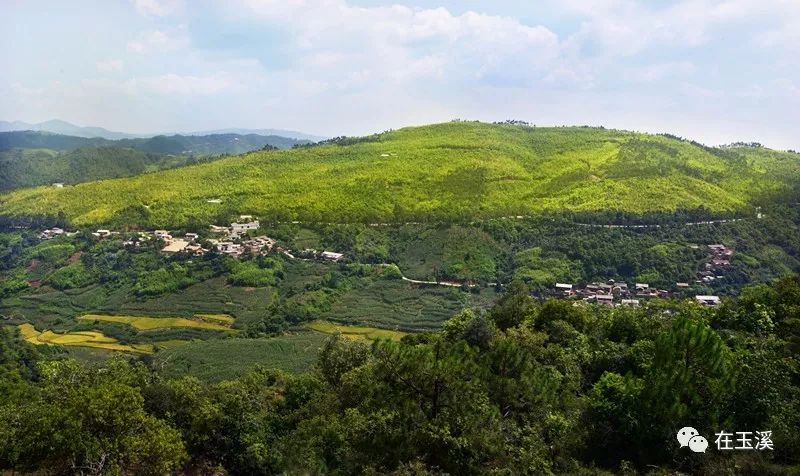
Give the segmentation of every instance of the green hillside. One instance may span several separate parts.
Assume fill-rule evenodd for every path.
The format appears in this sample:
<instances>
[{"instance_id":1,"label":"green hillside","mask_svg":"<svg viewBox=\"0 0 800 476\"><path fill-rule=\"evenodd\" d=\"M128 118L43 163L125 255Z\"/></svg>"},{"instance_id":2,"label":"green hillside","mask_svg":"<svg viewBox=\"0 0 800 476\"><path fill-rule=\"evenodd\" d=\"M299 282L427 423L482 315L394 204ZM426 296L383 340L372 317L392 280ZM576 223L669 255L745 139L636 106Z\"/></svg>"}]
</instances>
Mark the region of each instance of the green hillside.
<instances>
[{"instance_id":1,"label":"green hillside","mask_svg":"<svg viewBox=\"0 0 800 476\"><path fill-rule=\"evenodd\" d=\"M239 154L263 148L267 146L283 149L291 148L295 145L309 144L308 140L299 140L280 136L251 134L242 135L233 133L201 135L162 135L146 138L130 138L111 140L98 137L89 138L35 131L13 131L9 132L0 132L0 151L17 148L28 149L44 148L58 150L73 150L78 148L99 147L114 147L129 148L151 153L194 155Z\"/></svg>"},{"instance_id":2,"label":"green hillside","mask_svg":"<svg viewBox=\"0 0 800 476\"><path fill-rule=\"evenodd\" d=\"M48 149L16 149L0 151L0 191L51 184L56 182L72 184L108 178L124 177L192 164L211 159L207 158L198 159L192 156L159 154L146 152L128 148L112 147L87 147L64 152Z\"/></svg>"},{"instance_id":3,"label":"green hillside","mask_svg":"<svg viewBox=\"0 0 800 476\"><path fill-rule=\"evenodd\" d=\"M800 155L757 148L711 148L670 137L595 128L532 128L526 126L457 122L398 130L358 139L344 139L326 144L285 151L262 151L190 167L127 178L87 183L61 189L46 188L27 189L0 196L0 215L51 214L62 211L77 225L110 223L114 220L161 226L182 224L192 219L208 222L237 213L251 213L266 219L343 222L374 222L426 220L461 220L563 210L582 211L617 210L632 213L704 208L713 212L733 212L745 209L766 194L795 186L800 172ZM220 199L222 203L208 203L210 199Z\"/></svg>"}]
</instances>

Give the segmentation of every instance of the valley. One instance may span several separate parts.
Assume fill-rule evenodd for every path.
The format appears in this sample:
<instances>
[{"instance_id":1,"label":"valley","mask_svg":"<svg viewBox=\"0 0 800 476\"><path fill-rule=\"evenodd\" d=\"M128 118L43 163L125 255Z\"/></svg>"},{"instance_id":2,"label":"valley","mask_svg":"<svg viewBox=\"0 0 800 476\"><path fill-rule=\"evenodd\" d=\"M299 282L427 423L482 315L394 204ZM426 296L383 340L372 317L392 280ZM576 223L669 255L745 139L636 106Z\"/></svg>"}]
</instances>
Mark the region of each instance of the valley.
<instances>
[{"instance_id":1,"label":"valley","mask_svg":"<svg viewBox=\"0 0 800 476\"><path fill-rule=\"evenodd\" d=\"M447 366L475 365L480 379L491 378L497 344L514 350L511 362L541 361L508 382L541 382L525 387L560 393L566 407L584 408L567 397L578 390L578 372L598 389L617 373L598 374L596 368L631 369L644 380L657 378L638 363L640 345L666 346L661 335L680 336L688 314L743 335L775 332L776 325L793 336L786 312L763 293L800 271L800 155L752 146L712 148L670 137L592 128L538 128L516 125L457 122L397 130L362 138L339 138L319 144L198 160L143 163L139 151L100 147L55 153L19 148L13 161L29 157L84 177L84 182L9 190L0 196L0 330L30 345L47 363L80 362L81 367L139 365L170 384L227 395L228 387L264 378L274 383L314 381L321 375L336 389L355 384L337 372L352 359L374 362L376 374L357 381L377 381L422 365L431 373L440 367L427 353L445 344ZM110 178L92 181L95 165L102 163ZM642 395L646 402L657 402L662 396ZM691 332L711 333L710 328L692 328Z\"/></svg>"}]
</instances>

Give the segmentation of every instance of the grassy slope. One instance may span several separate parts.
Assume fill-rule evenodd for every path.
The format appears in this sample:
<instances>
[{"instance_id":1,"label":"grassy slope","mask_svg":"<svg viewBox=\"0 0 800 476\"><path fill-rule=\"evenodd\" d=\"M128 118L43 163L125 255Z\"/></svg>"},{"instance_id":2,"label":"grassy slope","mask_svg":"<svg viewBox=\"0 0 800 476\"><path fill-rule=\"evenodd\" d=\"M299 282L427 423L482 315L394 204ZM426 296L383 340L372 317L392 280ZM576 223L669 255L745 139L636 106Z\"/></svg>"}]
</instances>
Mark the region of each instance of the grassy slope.
<instances>
[{"instance_id":1,"label":"grassy slope","mask_svg":"<svg viewBox=\"0 0 800 476\"><path fill-rule=\"evenodd\" d=\"M666 137L592 128L532 128L471 123L448 123L393 131L352 145L329 145L289 151L258 152L201 165L123 179L94 182L63 189L42 188L23 190L0 196L0 214L53 213L62 209L75 224L86 225L112 221L116 213L130 205L146 205L153 225L178 225L192 216L210 222L223 211L259 214L262 218L365 222L428 219L453 220L563 210L620 210L636 213L701 207L720 212L738 210L763 193L786 185L798 177L800 158L795 154L750 149L746 151L709 149ZM206 203L208 198L222 198L223 205Z\"/></svg>"}]
</instances>

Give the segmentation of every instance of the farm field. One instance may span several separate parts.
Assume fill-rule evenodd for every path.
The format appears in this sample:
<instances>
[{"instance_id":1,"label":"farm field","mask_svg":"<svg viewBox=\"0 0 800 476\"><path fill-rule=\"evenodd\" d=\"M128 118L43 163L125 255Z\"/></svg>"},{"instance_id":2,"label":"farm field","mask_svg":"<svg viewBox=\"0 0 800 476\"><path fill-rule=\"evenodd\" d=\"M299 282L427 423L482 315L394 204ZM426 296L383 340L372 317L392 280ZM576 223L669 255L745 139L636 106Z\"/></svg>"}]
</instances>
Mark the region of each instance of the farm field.
<instances>
[{"instance_id":1,"label":"farm field","mask_svg":"<svg viewBox=\"0 0 800 476\"><path fill-rule=\"evenodd\" d=\"M223 331L232 331L230 326L234 320L228 316L215 316L211 318L197 316L193 319L174 317L149 317L143 316L109 315L87 314L77 318L82 321L101 321L113 323L120 323L129 325L140 331L145 331L157 329L180 328L188 328ZM223 321L226 325L219 324Z\"/></svg>"},{"instance_id":2,"label":"farm field","mask_svg":"<svg viewBox=\"0 0 800 476\"><path fill-rule=\"evenodd\" d=\"M152 345L144 344L133 344L129 345L119 343L116 339L107 336L100 332L94 331L78 331L63 333L56 333L50 330L40 331L36 330L34 326L30 324L20 324L19 329L20 333L27 342L37 345L53 345L87 347L101 349L111 351L117 351L144 354L152 353L153 349Z\"/></svg>"},{"instance_id":3,"label":"farm field","mask_svg":"<svg viewBox=\"0 0 800 476\"><path fill-rule=\"evenodd\" d=\"M328 321L321 321L317 320L306 324L307 327L315 331L327 334L339 334L345 337L357 340L371 341L381 339L388 339L398 341L408 333L399 331L395 331L371 327L343 325Z\"/></svg>"},{"instance_id":4,"label":"farm field","mask_svg":"<svg viewBox=\"0 0 800 476\"><path fill-rule=\"evenodd\" d=\"M174 377L189 375L207 381L217 381L233 379L246 373L258 365L269 368L275 368L292 372L303 372L309 370L314 363L318 352L327 336L325 333L307 331L287 334L279 337L255 339L244 339L234 338L192 342L172 349L162 350L155 355L155 362L163 371L165 376Z\"/></svg>"},{"instance_id":5,"label":"farm field","mask_svg":"<svg viewBox=\"0 0 800 476\"><path fill-rule=\"evenodd\" d=\"M431 285L416 285L400 281L380 280L359 285L347 291L333 303L330 310L321 314L321 319L354 326L366 326L410 332L437 330L442 323L464 308L469 306L486 307L493 301L494 291L490 288L482 288L480 294L466 293L457 288L449 288Z\"/></svg>"},{"instance_id":6,"label":"farm field","mask_svg":"<svg viewBox=\"0 0 800 476\"><path fill-rule=\"evenodd\" d=\"M615 210L637 214L704 207L712 212L732 212L752 209L752 202L765 194L786 189L800 174L800 162L796 154L749 148L712 149L671 137L597 128L568 127L547 128L455 122L399 130L333 144L282 151L261 151L204 164L127 178L84 183L62 189L44 187L20 190L0 196L0 215L56 214L61 211L76 226L121 223L160 227L179 226L191 219L209 223L219 216L249 213L267 220L326 222L470 221L475 219L546 212ZM209 198L221 199L221 203L208 203Z\"/></svg>"},{"instance_id":7,"label":"farm field","mask_svg":"<svg viewBox=\"0 0 800 476\"><path fill-rule=\"evenodd\" d=\"M271 301L273 295L268 288L249 288L228 286L224 278L213 278L180 290L147 299L135 299L127 286L109 290L101 286L91 285L83 288L63 290L43 288L35 293L0 301L0 314L4 314L42 326L61 328L83 314L104 314L139 315L190 318L194 316L236 316L236 321L219 322L212 319L206 319L210 323L230 327L231 322L234 327L257 318Z\"/></svg>"}]
</instances>

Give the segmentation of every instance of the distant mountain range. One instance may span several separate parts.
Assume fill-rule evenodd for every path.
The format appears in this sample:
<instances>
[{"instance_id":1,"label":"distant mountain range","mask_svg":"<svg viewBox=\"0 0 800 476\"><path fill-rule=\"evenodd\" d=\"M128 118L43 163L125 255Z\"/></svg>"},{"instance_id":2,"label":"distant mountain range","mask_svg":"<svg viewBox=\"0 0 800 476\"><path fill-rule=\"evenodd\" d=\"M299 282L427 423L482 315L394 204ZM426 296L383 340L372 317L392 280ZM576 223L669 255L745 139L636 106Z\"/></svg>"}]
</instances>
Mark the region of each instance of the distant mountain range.
<instances>
[{"instance_id":1,"label":"distant mountain range","mask_svg":"<svg viewBox=\"0 0 800 476\"><path fill-rule=\"evenodd\" d=\"M239 154L267 148L289 149L296 145L311 142L273 135L239 134L183 135L159 136L144 138L126 138L113 140L97 137L87 138L42 131L18 131L0 132L0 191L56 183L74 184L86 181L122 177L216 160L229 154Z\"/></svg>"},{"instance_id":2,"label":"distant mountain range","mask_svg":"<svg viewBox=\"0 0 800 476\"><path fill-rule=\"evenodd\" d=\"M101 138L111 140L144 138L167 135L200 136L226 134L249 135L276 136L305 141L316 142L327 138L295 131L276 129L239 129L235 128L207 131L158 133L148 134L134 134L112 131L99 127L83 127L58 119L37 123L28 123L20 121L0 121L0 132L19 131L39 131L85 138Z\"/></svg>"},{"instance_id":3,"label":"distant mountain range","mask_svg":"<svg viewBox=\"0 0 800 476\"><path fill-rule=\"evenodd\" d=\"M0 132L0 150L21 149L49 149L59 151L67 151L79 148L104 147L130 148L149 153L204 156L222 154L239 154L264 148L268 146L286 150L298 144L308 144L310 141L277 136L226 134L198 135L163 135L145 138L128 138L112 140L97 137L89 138L39 131L12 131L10 132Z\"/></svg>"}]
</instances>

